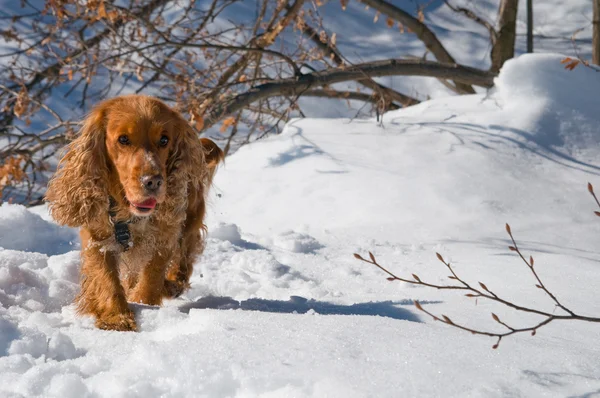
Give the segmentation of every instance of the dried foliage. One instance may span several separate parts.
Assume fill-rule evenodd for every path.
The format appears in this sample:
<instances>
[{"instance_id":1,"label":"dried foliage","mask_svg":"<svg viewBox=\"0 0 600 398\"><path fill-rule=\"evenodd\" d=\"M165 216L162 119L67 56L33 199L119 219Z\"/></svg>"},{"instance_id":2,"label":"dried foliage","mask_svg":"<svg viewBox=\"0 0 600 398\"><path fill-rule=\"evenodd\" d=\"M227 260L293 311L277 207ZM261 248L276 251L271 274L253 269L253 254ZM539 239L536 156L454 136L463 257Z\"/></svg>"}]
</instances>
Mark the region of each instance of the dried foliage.
<instances>
[{"instance_id":1,"label":"dried foliage","mask_svg":"<svg viewBox=\"0 0 600 398\"><path fill-rule=\"evenodd\" d=\"M22 182L27 178L27 176L23 169L22 163L24 159L22 156L17 156L13 157L9 157L5 162L0 168L0 199L2 199L2 193L4 190L6 188Z\"/></svg>"},{"instance_id":2,"label":"dried foliage","mask_svg":"<svg viewBox=\"0 0 600 398\"><path fill-rule=\"evenodd\" d=\"M561 60L561 64L563 64L565 69L571 71L578 67L579 65L583 65L587 68L596 72L600 72L600 66L589 60L582 57L576 44L576 35L583 29L580 29L572 34L571 40L575 54L576 54L575 58L570 57L566 57Z\"/></svg>"},{"instance_id":3,"label":"dried foliage","mask_svg":"<svg viewBox=\"0 0 600 398\"><path fill-rule=\"evenodd\" d=\"M565 58L561 60L561 64L564 64L565 69L570 70L572 70L576 68L582 61L579 59L573 59L569 57L565 57ZM586 65L586 61L583 61L583 64Z\"/></svg>"},{"instance_id":4,"label":"dried foliage","mask_svg":"<svg viewBox=\"0 0 600 398\"><path fill-rule=\"evenodd\" d=\"M533 314L540 316L541 320L532 325L524 326L518 326L510 325L503 321L496 314L491 313L492 319L503 327L504 331L488 331L475 327L471 327L454 322L446 315L436 315L422 306L418 301L414 303L417 309L432 317L435 321L439 321L456 328L478 335L490 336L497 339L492 348L496 349L503 338L520 333L529 333L534 337L538 329L556 320L600 322L600 317L592 317L581 315L564 305L552 291L548 289L538 274L533 257L526 258L518 246L509 224L505 224L505 229L510 238L512 244L507 248L516 254L532 275L535 287L542 290L555 306L555 310L551 312L533 306L518 304L496 293L484 283L480 281L476 284L470 283L460 276L448 261L440 254L436 253L437 258L450 272L449 279L456 282L452 284L437 284L424 281L416 274L412 274L412 279L399 277L378 263L374 255L369 251L369 259L365 259L360 255L355 253L354 257L359 260L376 266L388 275L387 281L396 281L443 290L456 290L465 292L465 296L474 299L486 299L517 311ZM592 184L588 183L588 190L600 209L600 203L594 191ZM600 216L600 211L595 211L595 216ZM557 309L560 313L556 314Z\"/></svg>"},{"instance_id":5,"label":"dried foliage","mask_svg":"<svg viewBox=\"0 0 600 398\"><path fill-rule=\"evenodd\" d=\"M56 151L71 139L77 130L76 122L60 116L86 113L93 104L108 97L131 91L154 95L178 107L199 132L211 129L226 150L279 131L290 117L305 115L297 101L301 97L333 98L343 101L364 101L377 114L420 102L416 98L373 81L378 76L418 75L437 78L457 93L472 93L474 85L491 86L494 74L458 65L437 37L426 25L426 9L418 6L413 15L384 0L359 0L375 10L375 23L381 17L387 27L400 34L415 34L435 60L399 59L407 54L398 54L397 58L354 64L345 57L337 46L341 38L327 27L319 11L323 0L256 0L252 2L229 0L192 1L186 0L128 0L117 2L106 0L47 0L43 2L14 2L1 16L0 38L4 43L0 59L0 168L18 157L25 176L3 186L3 195L28 204L39 203L49 170L53 170ZM343 20L349 1L341 0L338 18ZM356 82L342 90L334 83Z\"/></svg>"}]
</instances>

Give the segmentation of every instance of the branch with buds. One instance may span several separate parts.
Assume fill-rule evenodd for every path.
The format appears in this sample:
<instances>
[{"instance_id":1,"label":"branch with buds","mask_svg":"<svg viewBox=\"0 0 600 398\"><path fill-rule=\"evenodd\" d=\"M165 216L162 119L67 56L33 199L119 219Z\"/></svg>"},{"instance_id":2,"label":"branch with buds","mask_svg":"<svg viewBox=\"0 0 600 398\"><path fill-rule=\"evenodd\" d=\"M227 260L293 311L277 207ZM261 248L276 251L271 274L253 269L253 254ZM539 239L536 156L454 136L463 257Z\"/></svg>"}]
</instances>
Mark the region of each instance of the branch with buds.
<instances>
[{"instance_id":1,"label":"branch with buds","mask_svg":"<svg viewBox=\"0 0 600 398\"><path fill-rule=\"evenodd\" d=\"M536 270L534 260L530 255L528 260L519 248L508 223L505 228L512 243L508 248L517 254L521 260L529 270L534 279L536 288L540 289L554 302L555 306L561 310L563 314L555 314L530 306L520 305L502 297L493 291L481 281L476 285L471 284L466 281L455 271L450 262L445 260L440 254L436 253L437 258L451 272L448 278L456 282L455 284L437 284L424 281L416 274L412 274L412 279L400 277L396 275L377 262L375 257L370 251L368 260L355 252L354 257L359 260L376 266L388 275L387 281L396 281L443 290L455 290L464 291L466 297L487 299L518 311L540 315L544 319L532 326L518 326L510 325L503 321L495 314L491 313L492 318L506 330L497 332L482 330L453 322L447 315L436 315L424 308L419 302L415 301L416 308L430 316L436 321L440 321L456 328L478 335L493 337L498 339L492 348L496 349L504 337L527 332L534 336L538 329L556 320L570 320L592 322L600 322L600 317L592 317L580 315L563 304L545 285ZM588 190L600 209L600 202L594 192L592 184L588 183ZM595 211L596 216L600 216L600 211Z\"/></svg>"}]
</instances>

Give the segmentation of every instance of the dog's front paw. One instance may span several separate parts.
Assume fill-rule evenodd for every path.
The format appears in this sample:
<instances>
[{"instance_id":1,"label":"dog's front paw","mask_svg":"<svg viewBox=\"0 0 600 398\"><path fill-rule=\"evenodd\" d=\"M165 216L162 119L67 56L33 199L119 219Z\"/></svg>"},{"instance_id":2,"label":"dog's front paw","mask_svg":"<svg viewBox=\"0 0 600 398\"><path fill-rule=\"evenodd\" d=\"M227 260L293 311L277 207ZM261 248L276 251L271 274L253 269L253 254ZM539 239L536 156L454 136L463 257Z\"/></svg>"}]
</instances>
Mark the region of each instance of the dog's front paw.
<instances>
[{"instance_id":1,"label":"dog's front paw","mask_svg":"<svg viewBox=\"0 0 600 398\"><path fill-rule=\"evenodd\" d=\"M123 331L136 331L137 327L135 319L133 312L129 311L128 312L99 317L96 321L95 325L99 328L104 330Z\"/></svg>"},{"instance_id":2,"label":"dog's front paw","mask_svg":"<svg viewBox=\"0 0 600 398\"><path fill-rule=\"evenodd\" d=\"M163 296L167 298L175 298L179 297L182 293L190 287L189 283L178 281L172 281L167 279L164 282Z\"/></svg>"}]
</instances>

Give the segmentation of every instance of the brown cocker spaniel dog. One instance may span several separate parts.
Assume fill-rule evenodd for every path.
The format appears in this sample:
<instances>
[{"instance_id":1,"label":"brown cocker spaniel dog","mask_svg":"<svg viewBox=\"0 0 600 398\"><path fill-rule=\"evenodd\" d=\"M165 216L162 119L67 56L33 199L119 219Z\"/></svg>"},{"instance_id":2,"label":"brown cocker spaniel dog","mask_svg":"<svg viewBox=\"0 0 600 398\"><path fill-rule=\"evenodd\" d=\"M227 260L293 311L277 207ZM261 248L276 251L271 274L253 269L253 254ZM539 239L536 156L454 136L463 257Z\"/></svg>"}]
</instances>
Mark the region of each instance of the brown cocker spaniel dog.
<instances>
[{"instance_id":1,"label":"brown cocker spaniel dog","mask_svg":"<svg viewBox=\"0 0 600 398\"><path fill-rule=\"evenodd\" d=\"M46 196L52 216L61 224L81 228L81 291L77 299L78 313L95 315L97 327L110 330L136 330L136 321L126 301L159 306L163 298L177 297L188 287L194 261L203 250L205 224L206 195L218 163L223 160L223 153L211 140L198 138L190 126L179 114L157 99L145 96L130 95L111 99L97 105L83 122L79 136L69 145L56 173L49 184Z\"/></svg>"}]
</instances>

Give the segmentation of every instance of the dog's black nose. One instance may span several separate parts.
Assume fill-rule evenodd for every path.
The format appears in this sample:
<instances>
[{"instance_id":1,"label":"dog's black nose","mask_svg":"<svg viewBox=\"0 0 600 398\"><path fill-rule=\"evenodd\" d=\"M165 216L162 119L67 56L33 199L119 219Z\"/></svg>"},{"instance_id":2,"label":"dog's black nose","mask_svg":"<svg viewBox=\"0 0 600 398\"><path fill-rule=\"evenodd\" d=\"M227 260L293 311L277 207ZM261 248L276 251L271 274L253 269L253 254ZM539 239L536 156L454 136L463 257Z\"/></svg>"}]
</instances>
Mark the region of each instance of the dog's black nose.
<instances>
[{"instance_id":1,"label":"dog's black nose","mask_svg":"<svg viewBox=\"0 0 600 398\"><path fill-rule=\"evenodd\" d=\"M155 175L153 176L143 176L141 179L142 184L144 188L150 191L153 191L158 190L163 183L163 177L160 175Z\"/></svg>"}]
</instances>

